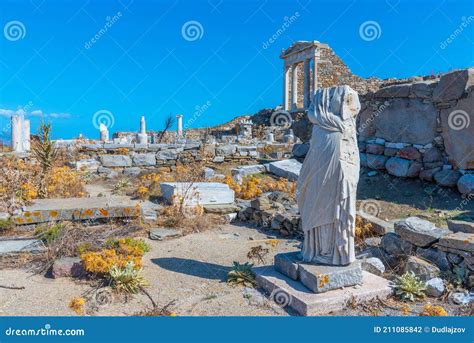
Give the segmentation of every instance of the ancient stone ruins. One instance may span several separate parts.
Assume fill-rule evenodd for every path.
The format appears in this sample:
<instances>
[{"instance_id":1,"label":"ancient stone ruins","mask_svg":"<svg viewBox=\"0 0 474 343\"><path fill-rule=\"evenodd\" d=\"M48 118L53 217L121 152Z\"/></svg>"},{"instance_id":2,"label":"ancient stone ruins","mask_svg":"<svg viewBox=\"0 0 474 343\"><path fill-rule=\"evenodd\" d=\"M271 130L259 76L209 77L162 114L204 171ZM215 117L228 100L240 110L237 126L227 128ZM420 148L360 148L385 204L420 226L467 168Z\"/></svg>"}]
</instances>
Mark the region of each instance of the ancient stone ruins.
<instances>
[{"instance_id":1,"label":"ancient stone ruins","mask_svg":"<svg viewBox=\"0 0 474 343\"><path fill-rule=\"evenodd\" d=\"M0 194L0 284L11 288L0 292L0 311L21 315L95 314L276 315L405 315L409 313L427 315L472 315L474 268L474 67L438 75L416 76L406 79L365 79L355 75L326 43L298 41L280 53L284 68L282 105L239 117L216 127L189 129L194 113L179 114L168 119L165 130L152 130L141 115L135 132L111 132L105 123L98 123L96 137L52 141L46 137L55 128L43 124L38 135L30 134L30 121L23 116L11 117L11 151L1 153ZM17 300L6 301L10 293L20 300L22 292L29 292L32 309ZM128 275L129 284L118 283L118 275ZM52 289L40 296L38 286ZM47 297L50 306L40 306ZM151 299L152 309L143 305ZM127 292L135 296L121 298Z\"/></svg>"}]
</instances>

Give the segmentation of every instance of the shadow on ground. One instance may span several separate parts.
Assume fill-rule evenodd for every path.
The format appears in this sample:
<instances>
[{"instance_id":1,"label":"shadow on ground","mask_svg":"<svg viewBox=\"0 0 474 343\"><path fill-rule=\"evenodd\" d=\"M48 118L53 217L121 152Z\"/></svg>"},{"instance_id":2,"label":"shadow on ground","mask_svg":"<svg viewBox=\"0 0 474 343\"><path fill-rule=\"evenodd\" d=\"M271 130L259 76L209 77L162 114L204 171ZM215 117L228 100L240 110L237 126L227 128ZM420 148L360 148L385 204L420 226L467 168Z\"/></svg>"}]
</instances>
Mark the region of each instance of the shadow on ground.
<instances>
[{"instance_id":1,"label":"shadow on ground","mask_svg":"<svg viewBox=\"0 0 474 343\"><path fill-rule=\"evenodd\" d=\"M228 271L232 270L230 266L224 266L216 264L189 259L170 257L166 257L164 258L159 258L151 259L152 263L153 263L164 269L178 273L194 276L202 278L207 279L219 280L226 283Z\"/></svg>"}]
</instances>

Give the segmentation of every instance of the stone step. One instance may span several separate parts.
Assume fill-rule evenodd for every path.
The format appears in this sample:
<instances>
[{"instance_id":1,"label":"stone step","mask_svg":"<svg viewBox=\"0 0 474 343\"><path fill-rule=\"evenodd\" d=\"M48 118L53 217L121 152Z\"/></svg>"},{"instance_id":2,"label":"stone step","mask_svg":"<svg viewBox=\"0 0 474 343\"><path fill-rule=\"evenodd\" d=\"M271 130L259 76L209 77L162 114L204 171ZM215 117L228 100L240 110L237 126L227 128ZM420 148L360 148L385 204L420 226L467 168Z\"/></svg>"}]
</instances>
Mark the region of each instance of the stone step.
<instances>
[{"instance_id":1,"label":"stone step","mask_svg":"<svg viewBox=\"0 0 474 343\"><path fill-rule=\"evenodd\" d=\"M303 316L309 316L326 315L332 312L342 311L346 308L348 301L354 299L358 302L367 301L377 298L383 299L389 296L392 292L388 280L364 271L362 273L362 285L329 291L324 293L314 293L299 282L291 279L278 272L271 266L255 267L257 285L265 290L276 303L282 306L292 310Z\"/></svg>"},{"instance_id":2,"label":"stone step","mask_svg":"<svg viewBox=\"0 0 474 343\"><path fill-rule=\"evenodd\" d=\"M141 215L141 209L138 201L132 200L128 197L122 196L114 196L110 197L71 198L59 199L41 199L35 200L33 204L24 207L21 213L13 217L13 221L18 225L27 224L35 224L45 222L67 220L65 221L91 220L103 218L113 218L136 217Z\"/></svg>"},{"instance_id":3,"label":"stone step","mask_svg":"<svg viewBox=\"0 0 474 343\"><path fill-rule=\"evenodd\" d=\"M269 172L277 176L285 178L291 181L296 181L298 178L302 167L302 163L301 163L295 159L290 159L286 160L283 160L269 163L267 166Z\"/></svg>"}]
</instances>

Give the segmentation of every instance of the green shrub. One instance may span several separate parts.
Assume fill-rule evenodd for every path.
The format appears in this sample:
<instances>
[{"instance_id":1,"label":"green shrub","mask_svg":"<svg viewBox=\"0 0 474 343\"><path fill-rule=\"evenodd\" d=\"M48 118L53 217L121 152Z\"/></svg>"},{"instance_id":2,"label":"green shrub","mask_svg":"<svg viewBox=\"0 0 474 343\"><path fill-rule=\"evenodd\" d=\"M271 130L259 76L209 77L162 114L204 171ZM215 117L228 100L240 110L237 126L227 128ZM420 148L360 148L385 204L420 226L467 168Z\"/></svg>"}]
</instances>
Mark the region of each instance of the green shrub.
<instances>
[{"instance_id":1,"label":"green shrub","mask_svg":"<svg viewBox=\"0 0 474 343\"><path fill-rule=\"evenodd\" d=\"M394 290L396 296L403 300L408 300L413 302L418 299L421 299L425 297L426 284L422 281L412 272L406 272L405 274L396 277L396 278L390 285Z\"/></svg>"},{"instance_id":2,"label":"green shrub","mask_svg":"<svg viewBox=\"0 0 474 343\"><path fill-rule=\"evenodd\" d=\"M256 284L255 278L255 274L252 270L253 264L247 262L243 264L234 261L232 269L228 274L227 282L234 286L238 285L242 285L248 287L254 287Z\"/></svg>"},{"instance_id":3,"label":"green shrub","mask_svg":"<svg viewBox=\"0 0 474 343\"><path fill-rule=\"evenodd\" d=\"M39 227L35 230L35 234L39 235L39 238L45 241L49 244L53 242L58 238L60 233L63 228L63 224L57 223L48 228L43 227Z\"/></svg>"},{"instance_id":4,"label":"green shrub","mask_svg":"<svg viewBox=\"0 0 474 343\"><path fill-rule=\"evenodd\" d=\"M123 291L128 293L132 293L136 294L140 291L142 287L146 286L148 283L142 275L142 269L135 269L135 265L133 261L129 261L123 268L121 268L115 265L109 270L109 275L111 283L111 287L119 291Z\"/></svg>"}]
</instances>

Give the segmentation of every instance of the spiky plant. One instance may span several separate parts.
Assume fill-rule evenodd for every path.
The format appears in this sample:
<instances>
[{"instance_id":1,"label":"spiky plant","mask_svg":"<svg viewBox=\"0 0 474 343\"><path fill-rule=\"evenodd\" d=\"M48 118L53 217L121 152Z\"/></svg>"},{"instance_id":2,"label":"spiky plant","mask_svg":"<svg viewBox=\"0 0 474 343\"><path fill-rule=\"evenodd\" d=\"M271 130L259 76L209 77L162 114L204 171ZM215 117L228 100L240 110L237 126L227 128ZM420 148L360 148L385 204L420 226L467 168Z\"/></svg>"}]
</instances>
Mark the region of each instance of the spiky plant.
<instances>
[{"instance_id":1,"label":"spiky plant","mask_svg":"<svg viewBox=\"0 0 474 343\"><path fill-rule=\"evenodd\" d=\"M248 287L254 287L256 283L255 278L255 274L252 270L253 264L247 262L243 264L234 261L233 264L232 270L228 273L227 282L233 286L242 285Z\"/></svg>"},{"instance_id":2,"label":"spiky plant","mask_svg":"<svg viewBox=\"0 0 474 343\"><path fill-rule=\"evenodd\" d=\"M396 296L403 300L408 300L413 302L418 299L425 298L426 283L422 281L412 272L407 272L402 275L396 277L394 281L390 285L394 291Z\"/></svg>"},{"instance_id":3,"label":"spiky plant","mask_svg":"<svg viewBox=\"0 0 474 343\"><path fill-rule=\"evenodd\" d=\"M58 150L55 146L51 139L52 126L51 123L45 124L42 120L38 133L38 139L33 141L32 148L32 153L33 157L37 160L41 167L42 171L40 178L40 182L38 196L41 198L45 198L47 195L47 176L52 167L54 162L58 155Z\"/></svg>"},{"instance_id":4,"label":"spiky plant","mask_svg":"<svg viewBox=\"0 0 474 343\"><path fill-rule=\"evenodd\" d=\"M144 286L148 285L148 283L145 279L142 274L142 269L135 269L135 265L133 261L129 261L123 268L121 268L115 265L109 270L109 274L111 282L111 287L117 290L135 294L142 290Z\"/></svg>"}]
</instances>

